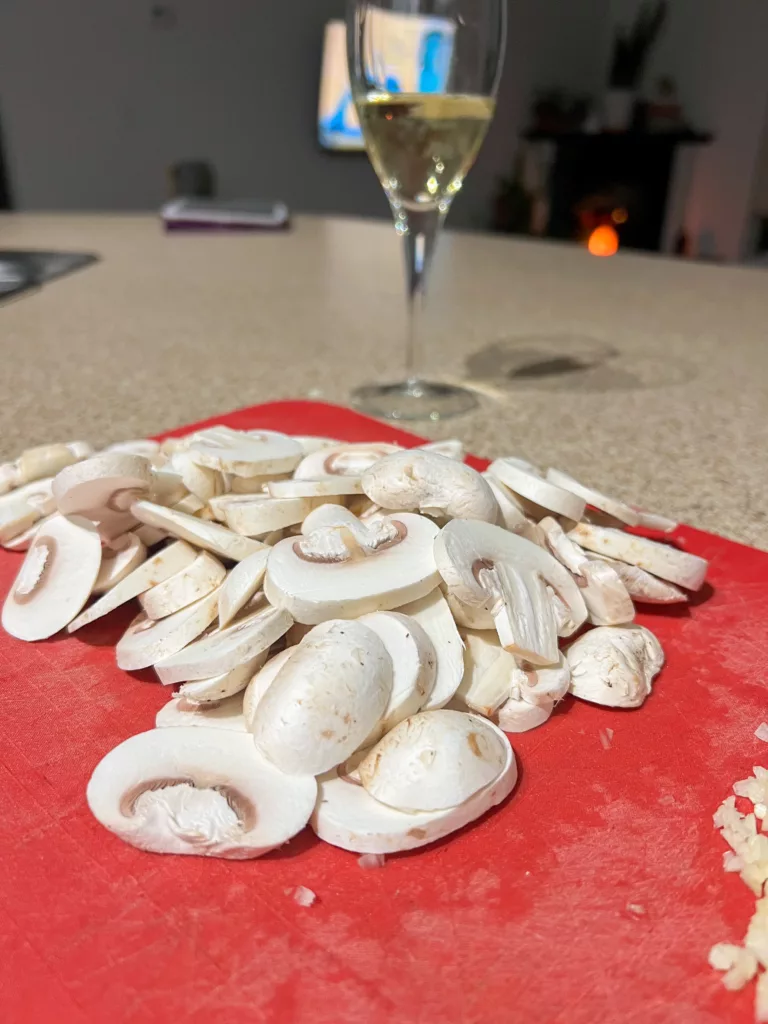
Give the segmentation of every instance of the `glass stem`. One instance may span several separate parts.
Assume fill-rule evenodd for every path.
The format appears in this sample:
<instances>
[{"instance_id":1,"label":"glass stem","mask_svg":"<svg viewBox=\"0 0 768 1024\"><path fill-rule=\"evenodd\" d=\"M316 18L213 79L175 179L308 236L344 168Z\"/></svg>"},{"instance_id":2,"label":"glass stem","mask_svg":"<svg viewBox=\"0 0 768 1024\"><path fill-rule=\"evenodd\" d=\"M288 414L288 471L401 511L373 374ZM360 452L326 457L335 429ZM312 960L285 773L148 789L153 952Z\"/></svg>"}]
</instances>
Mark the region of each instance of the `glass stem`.
<instances>
[{"instance_id":1,"label":"glass stem","mask_svg":"<svg viewBox=\"0 0 768 1024\"><path fill-rule=\"evenodd\" d=\"M404 241L407 297L407 329L405 358L407 379L410 384L418 381L421 367L421 352L420 323L426 289L426 285L435 245L437 233L444 215L437 209L419 211L409 211Z\"/></svg>"}]
</instances>

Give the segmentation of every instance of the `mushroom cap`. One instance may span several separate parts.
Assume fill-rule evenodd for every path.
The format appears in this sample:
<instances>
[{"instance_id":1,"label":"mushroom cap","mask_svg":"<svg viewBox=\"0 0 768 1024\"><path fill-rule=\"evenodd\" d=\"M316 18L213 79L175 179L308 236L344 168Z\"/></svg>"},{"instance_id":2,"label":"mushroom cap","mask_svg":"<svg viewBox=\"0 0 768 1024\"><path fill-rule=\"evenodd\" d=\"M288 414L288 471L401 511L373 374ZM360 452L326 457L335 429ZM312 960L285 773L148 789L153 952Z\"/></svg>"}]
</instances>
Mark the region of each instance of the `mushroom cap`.
<instances>
[{"instance_id":1,"label":"mushroom cap","mask_svg":"<svg viewBox=\"0 0 768 1024\"><path fill-rule=\"evenodd\" d=\"M146 547L136 535L128 534L125 539L125 544L112 553L103 551L100 569L94 585L92 593L97 594L105 593L124 579L146 560Z\"/></svg>"},{"instance_id":2,"label":"mushroom cap","mask_svg":"<svg viewBox=\"0 0 768 1024\"><path fill-rule=\"evenodd\" d=\"M147 501L135 501L131 507L131 513L141 522L147 525L164 529L170 534L220 556L240 562L255 552L263 549L264 545L252 539L241 536L218 524L202 520L190 515Z\"/></svg>"},{"instance_id":3,"label":"mushroom cap","mask_svg":"<svg viewBox=\"0 0 768 1024\"><path fill-rule=\"evenodd\" d=\"M436 653L437 663L434 683L420 710L436 710L446 705L456 693L464 674L464 645L449 606L438 587L425 596L400 608L399 612L418 623L432 642Z\"/></svg>"},{"instance_id":4,"label":"mushroom cap","mask_svg":"<svg viewBox=\"0 0 768 1024\"><path fill-rule=\"evenodd\" d=\"M530 731L544 724L550 717L554 707L554 701L538 704L531 704L522 698L510 697L499 710L498 715L499 726L504 732L516 734Z\"/></svg>"},{"instance_id":5,"label":"mushroom cap","mask_svg":"<svg viewBox=\"0 0 768 1024\"><path fill-rule=\"evenodd\" d=\"M216 617L219 593L215 590L206 596L168 617L158 620L152 620L143 612L136 617L116 645L115 653L118 667L130 671L146 668L165 658L182 650L204 631Z\"/></svg>"},{"instance_id":6,"label":"mushroom cap","mask_svg":"<svg viewBox=\"0 0 768 1024\"><path fill-rule=\"evenodd\" d=\"M480 790L492 784L504 769L508 744L502 743L497 733L483 718L458 711L443 709L412 715L393 728L368 753L358 767L361 783L368 793L380 802L399 810L411 812L444 810L462 804Z\"/></svg>"},{"instance_id":7,"label":"mushroom cap","mask_svg":"<svg viewBox=\"0 0 768 1024\"><path fill-rule=\"evenodd\" d=\"M96 767L87 787L87 800L92 813L102 825L132 845L147 851L243 859L257 857L285 843L303 828L314 809L318 787L312 776L286 776L258 755L249 735L215 729L170 728L157 729L131 737L108 753Z\"/></svg>"},{"instance_id":8,"label":"mushroom cap","mask_svg":"<svg viewBox=\"0 0 768 1024\"><path fill-rule=\"evenodd\" d=\"M301 445L289 436L272 431L242 432L219 427L210 429L197 434L187 450L200 465L234 475L247 477L275 473L291 472L297 466L304 454Z\"/></svg>"},{"instance_id":9,"label":"mushroom cap","mask_svg":"<svg viewBox=\"0 0 768 1024\"><path fill-rule=\"evenodd\" d=\"M382 442L362 442L358 443L341 444L319 450L304 456L294 472L294 480L315 480L330 476L346 476L359 477L369 468L386 455L402 450L399 445Z\"/></svg>"},{"instance_id":10,"label":"mushroom cap","mask_svg":"<svg viewBox=\"0 0 768 1024\"><path fill-rule=\"evenodd\" d=\"M210 593L222 583L226 575L224 565L207 552L201 551L192 563L184 566L176 573L142 593L138 600L149 619L160 619L175 613Z\"/></svg>"},{"instance_id":11,"label":"mushroom cap","mask_svg":"<svg viewBox=\"0 0 768 1024\"><path fill-rule=\"evenodd\" d=\"M323 625L308 634L279 671L258 704L258 712L253 723L254 740L259 751L282 770L291 774L321 774L348 758L366 738L384 713L392 690L393 665L385 646L373 630L359 622L338 620Z\"/></svg>"},{"instance_id":12,"label":"mushroom cap","mask_svg":"<svg viewBox=\"0 0 768 1024\"><path fill-rule=\"evenodd\" d=\"M389 699L380 722L369 739L372 743L384 732L390 730L400 722L419 711L433 688L437 669L437 656L433 643L418 621L398 612L373 612L356 620L370 628L380 637L392 660L393 666L393 684Z\"/></svg>"},{"instance_id":13,"label":"mushroom cap","mask_svg":"<svg viewBox=\"0 0 768 1024\"><path fill-rule=\"evenodd\" d=\"M247 661L226 672L213 676L183 683L179 688L178 695L190 702L201 704L218 703L245 690L254 674L266 663L268 651L265 650Z\"/></svg>"},{"instance_id":14,"label":"mushroom cap","mask_svg":"<svg viewBox=\"0 0 768 1024\"><path fill-rule=\"evenodd\" d=\"M500 515L497 502L486 480L469 465L420 448L390 454L375 463L362 477L363 492L373 501L385 508L397 510L416 510L438 516L483 521L494 524Z\"/></svg>"},{"instance_id":15,"label":"mushroom cap","mask_svg":"<svg viewBox=\"0 0 768 1024\"><path fill-rule=\"evenodd\" d=\"M656 576L696 592L703 585L708 567L708 562L702 558L669 545L614 529L579 522L569 533L569 537L584 548L637 566Z\"/></svg>"},{"instance_id":16,"label":"mushroom cap","mask_svg":"<svg viewBox=\"0 0 768 1024\"><path fill-rule=\"evenodd\" d=\"M580 520L585 510L585 501L573 493L544 479L533 465L520 459L508 457L495 460L489 467L489 472L498 479L515 494L534 505L537 519L542 517L540 511L556 513L574 521Z\"/></svg>"},{"instance_id":17,"label":"mushroom cap","mask_svg":"<svg viewBox=\"0 0 768 1024\"><path fill-rule=\"evenodd\" d=\"M156 713L155 728L178 727L194 727L215 728L238 732L247 732L243 712L243 700L241 692L219 701L208 703L198 703L175 695Z\"/></svg>"},{"instance_id":18,"label":"mushroom cap","mask_svg":"<svg viewBox=\"0 0 768 1024\"><path fill-rule=\"evenodd\" d=\"M484 608L491 612L502 643L510 652L537 664L552 664L558 661L557 632L552 605L546 586L547 582L568 606L572 614L572 631L586 620L587 610L577 585L570 573L548 552L524 538L491 524L454 520L445 526L435 542L435 558L442 578L458 599L466 605Z\"/></svg>"},{"instance_id":19,"label":"mushroom cap","mask_svg":"<svg viewBox=\"0 0 768 1024\"><path fill-rule=\"evenodd\" d=\"M93 514L92 518L98 518L101 511L125 513L135 498L148 491L152 481L152 469L149 460L141 456L117 452L105 452L66 467L57 474L53 482L53 494L60 511L66 514L73 513Z\"/></svg>"},{"instance_id":20,"label":"mushroom cap","mask_svg":"<svg viewBox=\"0 0 768 1024\"><path fill-rule=\"evenodd\" d=\"M639 515L630 505L604 494L598 490L584 485L569 475L556 469L549 468L546 475L547 480L554 484L571 492L581 498L588 504L617 519L629 526L639 526Z\"/></svg>"},{"instance_id":21,"label":"mushroom cap","mask_svg":"<svg viewBox=\"0 0 768 1024\"><path fill-rule=\"evenodd\" d=\"M163 684L205 679L227 673L267 651L288 630L292 623L291 616L284 610L267 605L223 629L212 632L181 650L154 663L155 671Z\"/></svg>"},{"instance_id":22,"label":"mushroom cap","mask_svg":"<svg viewBox=\"0 0 768 1024\"><path fill-rule=\"evenodd\" d=\"M287 648L272 657L253 675L244 692L243 699L243 714L247 729L252 731L259 702L278 673L288 659L294 652L295 648Z\"/></svg>"},{"instance_id":23,"label":"mushroom cap","mask_svg":"<svg viewBox=\"0 0 768 1024\"><path fill-rule=\"evenodd\" d=\"M28 641L46 639L65 627L76 617L86 603L98 575L102 557L100 536L92 523L82 517L58 515L52 517L39 529L26 554L20 570L6 598L2 613L2 626L11 636Z\"/></svg>"},{"instance_id":24,"label":"mushroom cap","mask_svg":"<svg viewBox=\"0 0 768 1024\"><path fill-rule=\"evenodd\" d=\"M192 547L179 540L167 546L149 558L126 577L114 586L69 624L68 631L72 632L103 616L167 578L195 560L197 553Z\"/></svg>"},{"instance_id":25,"label":"mushroom cap","mask_svg":"<svg viewBox=\"0 0 768 1024\"><path fill-rule=\"evenodd\" d=\"M572 643L565 654L571 671L570 692L581 699L611 707L639 707L650 693L652 681L663 665L664 657L660 643L651 631L641 626L624 626L620 627L602 626L589 631Z\"/></svg>"},{"instance_id":26,"label":"mushroom cap","mask_svg":"<svg viewBox=\"0 0 768 1024\"><path fill-rule=\"evenodd\" d=\"M229 625L257 592L263 581L269 555L269 549L267 546L256 552L234 566L223 583L219 593L219 626L223 628Z\"/></svg>"},{"instance_id":27,"label":"mushroom cap","mask_svg":"<svg viewBox=\"0 0 768 1024\"><path fill-rule=\"evenodd\" d=\"M267 598L273 605L286 608L299 623L314 624L333 618L352 618L373 611L393 609L424 596L437 586L439 578L433 552L433 543L439 529L427 518L407 513L397 513L391 520L397 532L397 540L380 546L366 555L357 547L343 560L336 560L346 552L343 542L341 551L309 558L303 553L313 536L305 539L287 538L270 550L264 587Z\"/></svg>"},{"instance_id":28,"label":"mushroom cap","mask_svg":"<svg viewBox=\"0 0 768 1024\"><path fill-rule=\"evenodd\" d=\"M597 626L606 625L610 626L627 624L635 619L635 608L631 597L622 579L611 565L597 561L587 561L581 570L585 584L581 589L589 614L589 621Z\"/></svg>"},{"instance_id":29,"label":"mushroom cap","mask_svg":"<svg viewBox=\"0 0 768 1024\"><path fill-rule=\"evenodd\" d=\"M512 748L504 734L493 724L477 718L484 728L494 730L505 753L504 768L493 782L476 793L463 803L449 809L429 812L403 812L390 807L371 796L366 790L333 771L319 779L319 795L310 825L319 837L332 845L356 852L386 854L421 847L438 840L482 816L485 812L503 801L512 790L517 779L517 766Z\"/></svg>"},{"instance_id":30,"label":"mushroom cap","mask_svg":"<svg viewBox=\"0 0 768 1024\"><path fill-rule=\"evenodd\" d=\"M228 527L235 532L245 536L254 537L301 523L312 509L311 499L301 498L274 498L267 495L234 495L230 494L218 499L216 512L221 512Z\"/></svg>"}]
</instances>

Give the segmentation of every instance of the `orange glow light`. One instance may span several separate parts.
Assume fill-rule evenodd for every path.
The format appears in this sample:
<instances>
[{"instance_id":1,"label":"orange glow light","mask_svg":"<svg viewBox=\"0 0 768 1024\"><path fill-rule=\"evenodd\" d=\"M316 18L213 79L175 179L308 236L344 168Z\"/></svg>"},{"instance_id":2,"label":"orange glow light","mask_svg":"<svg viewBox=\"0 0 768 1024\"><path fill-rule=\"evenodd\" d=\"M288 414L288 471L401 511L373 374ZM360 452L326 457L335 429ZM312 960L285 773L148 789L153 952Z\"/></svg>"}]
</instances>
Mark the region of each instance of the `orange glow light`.
<instances>
[{"instance_id":1,"label":"orange glow light","mask_svg":"<svg viewBox=\"0 0 768 1024\"><path fill-rule=\"evenodd\" d=\"M604 224L594 229L589 236L587 246L589 253L595 256L606 257L612 256L616 254L619 248L619 239L616 230L611 225Z\"/></svg>"},{"instance_id":2,"label":"orange glow light","mask_svg":"<svg viewBox=\"0 0 768 1024\"><path fill-rule=\"evenodd\" d=\"M626 209L622 207L618 207L612 211L611 218L615 224L619 225L627 222L628 218L628 213Z\"/></svg>"}]
</instances>

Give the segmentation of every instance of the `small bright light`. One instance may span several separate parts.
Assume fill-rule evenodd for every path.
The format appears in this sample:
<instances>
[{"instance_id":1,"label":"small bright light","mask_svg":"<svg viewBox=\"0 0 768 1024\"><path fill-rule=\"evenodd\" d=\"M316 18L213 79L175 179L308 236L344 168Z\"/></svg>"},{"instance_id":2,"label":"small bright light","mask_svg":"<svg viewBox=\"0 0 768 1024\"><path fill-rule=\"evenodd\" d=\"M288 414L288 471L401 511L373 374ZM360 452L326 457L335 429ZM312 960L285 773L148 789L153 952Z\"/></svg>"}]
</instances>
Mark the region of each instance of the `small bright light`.
<instances>
[{"instance_id":1,"label":"small bright light","mask_svg":"<svg viewBox=\"0 0 768 1024\"><path fill-rule=\"evenodd\" d=\"M427 179L426 186L428 191L430 195L434 195L437 193L439 186L436 176L431 176Z\"/></svg>"},{"instance_id":2,"label":"small bright light","mask_svg":"<svg viewBox=\"0 0 768 1024\"><path fill-rule=\"evenodd\" d=\"M622 207L613 209L611 217L614 223L618 225L626 223L628 219L628 211Z\"/></svg>"},{"instance_id":3,"label":"small bright light","mask_svg":"<svg viewBox=\"0 0 768 1024\"><path fill-rule=\"evenodd\" d=\"M436 163L435 167L438 174L442 174L445 169L444 163L442 161L438 160Z\"/></svg>"},{"instance_id":4,"label":"small bright light","mask_svg":"<svg viewBox=\"0 0 768 1024\"><path fill-rule=\"evenodd\" d=\"M613 226L605 224L594 229L588 238L587 245L588 250L592 255L602 257L607 257L615 255L619 248L619 243L618 234Z\"/></svg>"}]
</instances>

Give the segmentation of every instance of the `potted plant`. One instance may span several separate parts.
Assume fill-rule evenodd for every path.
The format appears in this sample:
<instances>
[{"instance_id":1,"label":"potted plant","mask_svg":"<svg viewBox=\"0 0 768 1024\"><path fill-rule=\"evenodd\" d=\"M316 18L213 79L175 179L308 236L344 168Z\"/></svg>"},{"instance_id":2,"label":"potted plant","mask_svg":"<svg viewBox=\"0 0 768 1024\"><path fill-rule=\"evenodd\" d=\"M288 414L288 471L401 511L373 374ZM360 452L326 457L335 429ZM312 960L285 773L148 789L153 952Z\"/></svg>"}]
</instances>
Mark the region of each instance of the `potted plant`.
<instances>
[{"instance_id":1,"label":"potted plant","mask_svg":"<svg viewBox=\"0 0 768 1024\"><path fill-rule=\"evenodd\" d=\"M658 0L654 3L644 0L631 27L617 32L614 42L609 78L609 84L604 106L604 128L614 131L624 131L629 126L635 98L651 51L657 40L666 18L668 6L667 0Z\"/></svg>"}]
</instances>

